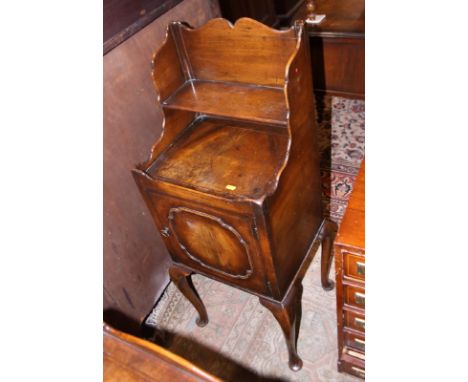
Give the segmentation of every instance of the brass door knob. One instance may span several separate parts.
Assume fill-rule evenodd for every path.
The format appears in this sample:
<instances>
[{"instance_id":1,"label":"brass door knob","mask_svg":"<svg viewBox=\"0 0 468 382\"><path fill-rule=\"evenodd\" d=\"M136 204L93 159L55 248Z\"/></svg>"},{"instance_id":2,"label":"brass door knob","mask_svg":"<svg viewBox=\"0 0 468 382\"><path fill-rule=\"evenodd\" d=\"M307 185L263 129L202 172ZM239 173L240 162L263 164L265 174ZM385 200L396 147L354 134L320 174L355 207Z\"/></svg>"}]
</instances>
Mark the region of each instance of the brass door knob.
<instances>
[{"instance_id":1,"label":"brass door knob","mask_svg":"<svg viewBox=\"0 0 468 382\"><path fill-rule=\"evenodd\" d=\"M168 227L164 227L161 231L160 229L160 232L162 236L167 238L168 236L169 238L170 233L170 229Z\"/></svg>"}]
</instances>

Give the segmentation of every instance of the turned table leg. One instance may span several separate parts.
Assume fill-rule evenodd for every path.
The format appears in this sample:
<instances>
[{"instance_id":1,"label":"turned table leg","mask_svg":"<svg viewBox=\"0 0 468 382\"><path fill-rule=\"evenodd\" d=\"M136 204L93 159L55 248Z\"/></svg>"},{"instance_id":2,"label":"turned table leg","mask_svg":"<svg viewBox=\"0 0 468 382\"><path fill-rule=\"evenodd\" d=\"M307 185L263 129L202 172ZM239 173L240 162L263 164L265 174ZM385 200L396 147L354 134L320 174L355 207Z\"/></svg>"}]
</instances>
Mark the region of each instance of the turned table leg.
<instances>
[{"instance_id":1,"label":"turned table leg","mask_svg":"<svg viewBox=\"0 0 468 382\"><path fill-rule=\"evenodd\" d=\"M190 277L190 272L187 271L177 266L174 265L169 268L169 274L171 279L181 292L190 302L198 312L199 316L196 321L196 322L199 327L203 327L209 322L208 317L206 309L194 286Z\"/></svg>"},{"instance_id":2,"label":"turned table leg","mask_svg":"<svg viewBox=\"0 0 468 382\"><path fill-rule=\"evenodd\" d=\"M268 309L273 315L280 325L286 341L289 357L289 366L292 371L299 371L302 367L303 363L297 352L297 340L299 332L301 309L301 300L303 288L300 282L292 287L288 294L282 302L277 302L263 298L259 298L260 303Z\"/></svg>"},{"instance_id":3,"label":"turned table leg","mask_svg":"<svg viewBox=\"0 0 468 382\"><path fill-rule=\"evenodd\" d=\"M334 289L334 281L330 280L329 275L333 257L333 245L337 230L336 223L327 220L325 224L325 230L324 235L322 241L321 266L321 281L323 289L327 291Z\"/></svg>"}]
</instances>

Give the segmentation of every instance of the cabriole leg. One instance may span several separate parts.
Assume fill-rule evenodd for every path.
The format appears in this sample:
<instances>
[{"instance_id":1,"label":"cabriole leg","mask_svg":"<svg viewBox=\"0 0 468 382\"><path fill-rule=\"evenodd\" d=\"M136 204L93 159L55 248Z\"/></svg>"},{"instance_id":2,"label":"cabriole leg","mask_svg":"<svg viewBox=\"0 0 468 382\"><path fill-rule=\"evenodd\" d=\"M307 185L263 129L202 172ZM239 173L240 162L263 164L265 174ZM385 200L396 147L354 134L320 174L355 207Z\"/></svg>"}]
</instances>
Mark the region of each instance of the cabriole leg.
<instances>
[{"instance_id":1,"label":"cabriole leg","mask_svg":"<svg viewBox=\"0 0 468 382\"><path fill-rule=\"evenodd\" d=\"M199 318L197 318L196 322L199 327L203 327L209 322L208 317L206 309L193 284L190 277L190 272L187 271L177 266L174 265L169 268L169 274L171 279L185 297L187 298L197 311L199 315Z\"/></svg>"},{"instance_id":2,"label":"cabriole leg","mask_svg":"<svg viewBox=\"0 0 468 382\"><path fill-rule=\"evenodd\" d=\"M302 285L299 283L293 287L285 298L281 303L262 298L259 298L261 304L268 308L280 325L286 341L289 357L289 366L292 371L299 371L302 367L303 363L297 352L297 341L300 323L300 319L302 290L303 290Z\"/></svg>"},{"instance_id":3,"label":"cabriole leg","mask_svg":"<svg viewBox=\"0 0 468 382\"><path fill-rule=\"evenodd\" d=\"M333 245L337 230L336 223L327 220L325 224L325 230L324 235L322 240L321 267L321 283L324 290L328 291L334 289L334 281L330 280L329 275L333 257Z\"/></svg>"}]
</instances>

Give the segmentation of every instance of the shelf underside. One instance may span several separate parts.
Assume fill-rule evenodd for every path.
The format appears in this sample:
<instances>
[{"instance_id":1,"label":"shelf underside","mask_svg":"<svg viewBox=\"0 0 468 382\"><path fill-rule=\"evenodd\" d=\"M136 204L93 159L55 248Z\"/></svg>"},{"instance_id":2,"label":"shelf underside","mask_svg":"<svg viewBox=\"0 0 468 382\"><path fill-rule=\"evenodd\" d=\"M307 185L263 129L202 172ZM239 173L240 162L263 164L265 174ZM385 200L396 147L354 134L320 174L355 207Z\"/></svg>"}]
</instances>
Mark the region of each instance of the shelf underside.
<instances>
[{"instance_id":1,"label":"shelf underside","mask_svg":"<svg viewBox=\"0 0 468 382\"><path fill-rule=\"evenodd\" d=\"M285 130L273 127L267 128L263 124L259 126L254 124L205 117L196 122L184 131L166 151L162 153L147 171L150 176L172 183L199 190L203 192L219 194L229 197L242 197L257 199L266 194L275 183L278 173L284 162L287 151L289 137Z\"/></svg>"},{"instance_id":2,"label":"shelf underside","mask_svg":"<svg viewBox=\"0 0 468 382\"><path fill-rule=\"evenodd\" d=\"M268 87L243 84L236 84L223 82L211 81L194 80L187 82L176 92L162 103L164 108L176 109L197 112L210 115L251 121L270 124L283 125L287 125L287 108L283 88Z\"/></svg>"}]
</instances>

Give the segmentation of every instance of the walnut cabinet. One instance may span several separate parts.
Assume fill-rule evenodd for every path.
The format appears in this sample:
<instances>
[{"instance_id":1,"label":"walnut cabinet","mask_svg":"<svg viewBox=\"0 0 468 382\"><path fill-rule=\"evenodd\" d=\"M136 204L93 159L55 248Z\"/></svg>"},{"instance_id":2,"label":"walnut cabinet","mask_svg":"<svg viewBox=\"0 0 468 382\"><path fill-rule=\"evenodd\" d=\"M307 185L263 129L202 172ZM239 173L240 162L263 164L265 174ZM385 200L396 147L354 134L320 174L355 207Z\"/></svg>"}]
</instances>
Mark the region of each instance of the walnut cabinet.
<instances>
[{"instance_id":1,"label":"walnut cabinet","mask_svg":"<svg viewBox=\"0 0 468 382\"><path fill-rule=\"evenodd\" d=\"M298 371L303 364L296 350L297 333L302 289L301 281L315 251L310 249L322 241L322 286L330 290L334 285L328 278L332 252L333 227L322 217L321 188L316 140L316 123L308 41L301 22L284 31L277 31L251 19L241 18L234 25L223 19L214 19L196 30L180 22L170 23L165 43L153 58L153 79L165 117L162 136L152 147L149 159L135 168L133 175L172 258L170 277L199 313L198 325L205 326L208 320L206 309L190 281L190 274L195 272L257 295L261 303L271 311L282 328L288 347L290 368Z\"/></svg>"}]
</instances>

